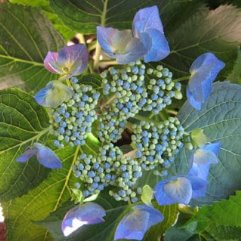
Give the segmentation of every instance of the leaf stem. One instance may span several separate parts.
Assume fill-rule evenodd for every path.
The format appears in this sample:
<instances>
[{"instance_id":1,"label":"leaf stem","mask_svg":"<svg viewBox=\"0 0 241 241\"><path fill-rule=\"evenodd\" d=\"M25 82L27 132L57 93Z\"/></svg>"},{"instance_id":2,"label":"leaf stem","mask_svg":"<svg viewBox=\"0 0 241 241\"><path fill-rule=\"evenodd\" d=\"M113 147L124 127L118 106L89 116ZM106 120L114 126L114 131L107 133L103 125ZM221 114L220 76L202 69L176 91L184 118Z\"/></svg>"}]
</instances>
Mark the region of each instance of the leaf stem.
<instances>
[{"instance_id":1,"label":"leaf stem","mask_svg":"<svg viewBox=\"0 0 241 241\"><path fill-rule=\"evenodd\" d=\"M96 49L94 59L94 65L93 65L95 70L98 70L99 66L100 55L101 51L101 47L98 42L98 40L96 44ZM104 2L102 15L101 16L101 26L105 26L106 17L108 2L108 0L105 0Z\"/></svg>"}]
</instances>

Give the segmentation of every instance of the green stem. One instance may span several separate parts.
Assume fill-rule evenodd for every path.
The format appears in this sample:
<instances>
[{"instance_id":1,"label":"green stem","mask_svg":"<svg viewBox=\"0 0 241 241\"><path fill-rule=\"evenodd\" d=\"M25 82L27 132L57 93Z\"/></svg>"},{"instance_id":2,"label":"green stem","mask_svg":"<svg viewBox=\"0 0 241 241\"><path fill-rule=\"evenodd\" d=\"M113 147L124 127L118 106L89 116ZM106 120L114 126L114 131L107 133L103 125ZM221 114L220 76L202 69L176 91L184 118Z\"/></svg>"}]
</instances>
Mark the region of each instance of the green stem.
<instances>
[{"instance_id":1,"label":"green stem","mask_svg":"<svg viewBox=\"0 0 241 241\"><path fill-rule=\"evenodd\" d=\"M101 47L98 42L97 40L96 47L96 48L94 60L94 69L97 70L98 70L99 66L100 55L101 51ZM106 17L108 2L108 0L105 0L104 2L102 15L101 16L101 26L105 26Z\"/></svg>"},{"instance_id":2,"label":"green stem","mask_svg":"<svg viewBox=\"0 0 241 241\"><path fill-rule=\"evenodd\" d=\"M187 80L190 78L190 75L186 76L185 76L175 79L172 80L175 82Z\"/></svg>"}]
</instances>

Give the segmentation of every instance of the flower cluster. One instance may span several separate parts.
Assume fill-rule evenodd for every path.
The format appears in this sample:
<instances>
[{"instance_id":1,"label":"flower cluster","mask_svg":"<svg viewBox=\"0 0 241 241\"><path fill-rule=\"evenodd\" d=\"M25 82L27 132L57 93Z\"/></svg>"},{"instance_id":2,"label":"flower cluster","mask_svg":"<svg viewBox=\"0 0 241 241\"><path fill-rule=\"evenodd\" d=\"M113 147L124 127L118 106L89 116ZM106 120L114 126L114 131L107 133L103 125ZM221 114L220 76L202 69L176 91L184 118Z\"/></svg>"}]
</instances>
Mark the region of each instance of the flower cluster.
<instances>
[{"instance_id":1,"label":"flower cluster","mask_svg":"<svg viewBox=\"0 0 241 241\"><path fill-rule=\"evenodd\" d=\"M96 156L83 154L79 156L79 157L73 168L74 174L80 180L75 185L76 188L80 188L82 184L83 196L86 197L93 195L99 192L97 191L102 191L105 187L109 186L113 187L110 193L116 200L120 200L136 202L138 200L136 196L136 192L134 190L134 186L137 180L142 174L141 168L137 160L135 160L130 157L123 155L123 153L118 147L114 147L113 144L107 144L100 148L100 154Z\"/></svg>"},{"instance_id":2,"label":"flower cluster","mask_svg":"<svg viewBox=\"0 0 241 241\"><path fill-rule=\"evenodd\" d=\"M81 85L77 83L78 79L73 77L72 82L72 89L73 93L72 98L64 102L55 109L53 109L52 117L53 116L52 124L54 131L54 135L57 136L57 140L54 141L54 145L58 147L64 147L64 143L69 143L71 146L76 145L84 145L88 133L91 133L92 124L97 118L96 108L100 94L92 86L88 85Z\"/></svg>"},{"instance_id":3,"label":"flower cluster","mask_svg":"<svg viewBox=\"0 0 241 241\"><path fill-rule=\"evenodd\" d=\"M174 160L174 156L183 145L184 128L180 124L179 119L172 117L168 118L170 119L164 121L163 123L155 124L151 122L147 122L143 121L138 125L133 125L134 133L132 139L133 145L136 149L136 157L141 166L145 170L150 170L155 169L160 163L163 167L168 168Z\"/></svg>"},{"instance_id":4,"label":"flower cluster","mask_svg":"<svg viewBox=\"0 0 241 241\"><path fill-rule=\"evenodd\" d=\"M217 157L220 147L220 143L209 143L205 137L190 159L190 167L185 175L179 175L167 178L167 170L173 161L175 156L184 143L185 132L178 119L172 117L162 122L142 121L138 124L133 124L130 119L143 112L148 112L154 116L171 104L173 98L182 99L181 84L173 79L172 73L162 65L148 66L139 59L143 58L145 63L162 60L171 52L162 25L157 6L140 9L134 17L132 30L119 31L113 28L97 26L97 39L101 47L109 57L116 59L119 64L127 64L123 67L113 67L100 73L103 83L101 92L96 91L91 85L80 84L75 77L82 73L87 66L89 57L87 49L84 45L80 44L65 47L58 52L49 52L44 61L44 66L51 72L60 75L58 79L50 82L34 96L38 104L50 109L53 132L57 139L53 143L61 149L65 145L85 145L85 140L88 134L92 132L94 123L98 125L97 134L101 144L95 156L87 152L79 155L73 169L77 181L75 187L82 190L84 197L88 197L101 191L108 186L112 186L110 193L116 200L136 202L142 190L136 185L143 172L162 168L161 179L154 189L154 196L159 205L167 205L176 203L189 204L192 199L196 199L204 196L207 188L209 171L212 165L218 163ZM197 110L201 109L211 93L212 83L218 74L224 67L224 63L211 53L205 53L195 59L190 69L190 78L186 91L189 104ZM163 215L151 205L151 196L149 204L133 206L132 210L124 216L117 227L114 239L131 239L142 240L147 230L152 226L163 220ZM74 207L66 215L62 224L63 233L66 237L83 225L104 222L105 211L100 205L93 203L88 203ZM47 147L39 143L34 143L16 161L23 163L35 155L40 164L48 168L62 168L61 162L54 152ZM113 144L119 140L128 123L132 132L132 151L125 153L117 146Z\"/></svg>"}]
</instances>

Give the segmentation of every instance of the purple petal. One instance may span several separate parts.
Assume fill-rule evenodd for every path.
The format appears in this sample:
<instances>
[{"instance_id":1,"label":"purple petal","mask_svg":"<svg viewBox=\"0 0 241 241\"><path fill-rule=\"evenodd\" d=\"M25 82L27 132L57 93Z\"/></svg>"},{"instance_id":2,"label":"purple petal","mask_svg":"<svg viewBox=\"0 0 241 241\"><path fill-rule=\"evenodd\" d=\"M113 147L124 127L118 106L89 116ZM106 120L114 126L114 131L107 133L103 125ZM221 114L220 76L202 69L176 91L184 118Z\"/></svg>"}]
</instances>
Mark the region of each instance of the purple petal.
<instances>
[{"instance_id":1,"label":"purple petal","mask_svg":"<svg viewBox=\"0 0 241 241\"><path fill-rule=\"evenodd\" d=\"M88 61L88 52L86 46L82 44L77 44L75 45L67 46L62 49L58 52L48 52L48 53L44 61L44 65L46 69L53 73L57 73L61 75L66 78L69 78L73 76L76 76L83 72L86 67L87 67Z\"/></svg>"},{"instance_id":2,"label":"purple petal","mask_svg":"<svg viewBox=\"0 0 241 241\"><path fill-rule=\"evenodd\" d=\"M81 226L91 224L95 224L99 223L104 222L103 218L106 214L105 210L99 205L94 203L89 202L85 204L76 206L67 212L62 222L62 231L64 235L64 236L68 236L75 231L81 227Z\"/></svg>"},{"instance_id":3,"label":"purple petal","mask_svg":"<svg viewBox=\"0 0 241 241\"><path fill-rule=\"evenodd\" d=\"M146 63L151 62L159 61L163 59L169 55L170 51L170 49L167 40L164 35L164 34L159 31L155 29L149 29L144 32L145 33L140 33L140 39L148 51L146 55L144 56L144 60Z\"/></svg>"},{"instance_id":4,"label":"purple petal","mask_svg":"<svg viewBox=\"0 0 241 241\"><path fill-rule=\"evenodd\" d=\"M82 73L86 68L88 64L89 55L86 46L82 44L74 44L76 45L67 46L60 50L59 52L58 61L59 65L63 67L68 75L68 77L76 76Z\"/></svg>"},{"instance_id":5,"label":"purple petal","mask_svg":"<svg viewBox=\"0 0 241 241\"><path fill-rule=\"evenodd\" d=\"M163 33L163 26L160 17L159 11L157 6L151 6L153 7L149 7L142 9L140 9L135 15L133 22L133 29L134 35L135 37L139 37L139 33L144 32L145 32L150 29L155 29L160 32Z\"/></svg>"},{"instance_id":6,"label":"purple petal","mask_svg":"<svg viewBox=\"0 0 241 241\"><path fill-rule=\"evenodd\" d=\"M52 150L45 146L39 143L35 143L34 146L37 150L37 159L41 165L45 166L47 168L53 169L57 169L62 168L62 164L60 160L57 156Z\"/></svg>"},{"instance_id":7,"label":"purple petal","mask_svg":"<svg viewBox=\"0 0 241 241\"><path fill-rule=\"evenodd\" d=\"M49 51L46 56L44 60L44 65L46 69L53 73L57 74L61 74L62 70L61 69L61 65L60 67L57 60L58 58L58 52L51 52Z\"/></svg>"},{"instance_id":8,"label":"purple petal","mask_svg":"<svg viewBox=\"0 0 241 241\"><path fill-rule=\"evenodd\" d=\"M117 62L120 64L126 64L130 62L134 61L142 57L146 54L147 50L141 42L141 41L136 38L133 37L131 32L130 30L126 30L120 31L116 29L112 28L106 28L98 26L97 29L97 38L100 45L107 55L112 58L116 58Z\"/></svg>"},{"instance_id":9,"label":"purple petal","mask_svg":"<svg viewBox=\"0 0 241 241\"><path fill-rule=\"evenodd\" d=\"M118 225L115 234L114 240L123 239L129 239L142 240L145 234L149 229L149 228L158 223L162 222L164 218L162 214L157 210L151 207L144 205L136 205L130 212L124 216Z\"/></svg>"},{"instance_id":10,"label":"purple petal","mask_svg":"<svg viewBox=\"0 0 241 241\"><path fill-rule=\"evenodd\" d=\"M64 102L68 100L72 97L73 93L72 89L69 87L65 85L60 82L56 81L51 81L53 82L48 83L46 87L42 89L35 95L35 99L38 104L43 106L46 107L56 108L57 107Z\"/></svg>"},{"instance_id":11,"label":"purple petal","mask_svg":"<svg viewBox=\"0 0 241 241\"><path fill-rule=\"evenodd\" d=\"M171 180L163 181L160 182L156 185L155 190L155 197L159 205L168 205L178 203L183 204L187 204L190 202L192 195L192 189L190 181L187 178L183 177L178 177L176 178L172 178Z\"/></svg>"},{"instance_id":12,"label":"purple petal","mask_svg":"<svg viewBox=\"0 0 241 241\"><path fill-rule=\"evenodd\" d=\"M207 185L207 181L195 176L191 176L187 178L190 180L192 187L192 198L196 199L199 198L204 197L206 193Z\"/></svg>"},{"instance_id":13,"label":"purple petal","mask_svg":"<svg viewBox=\"0 0 241 241\"><path fill-rule=\"evenodd\" d=\"M16 161L19 162L23 163L27 161L32 157L35 155L36 155L37 151L35 148L31 148L27 150L19 157L18 157Z\"/></svg>"},{"instance_id":14,"label":"purple petal","mask_svg":"<svg viewBox=\"0 0 241 241\"><path fill-rule=\"evenodd\" d=\"M190 68L191 77L187 88L187 97L189 102L195 109L200 110L202 106L208 98L211 92L212 88L212 84L215 79L220 71L224 68L225 64L214 55L215 54L209 53L205 53L197 58L193 63Z\"/></svg>"}]
</instances>

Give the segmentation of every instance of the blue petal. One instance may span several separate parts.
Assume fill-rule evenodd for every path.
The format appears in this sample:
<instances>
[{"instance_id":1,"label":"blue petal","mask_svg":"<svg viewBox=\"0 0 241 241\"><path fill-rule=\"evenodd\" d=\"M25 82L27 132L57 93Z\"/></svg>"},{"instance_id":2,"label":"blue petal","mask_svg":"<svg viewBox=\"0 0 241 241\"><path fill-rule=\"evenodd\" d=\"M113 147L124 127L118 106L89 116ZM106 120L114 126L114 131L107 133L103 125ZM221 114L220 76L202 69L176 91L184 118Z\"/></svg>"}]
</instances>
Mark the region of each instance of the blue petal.
<instances>
[{"instance_id":1,"label":"blue petal","mask_svg":"<svg viewBox=\"0 0 241 241\"><path fill-rule=\"evenodd\" d=\"M62 168L62 164L60 160L52 150L45 146L39 143L35 143L34 146L37 150L37 159L39 162L41 164L47 168L53 169L57 169Z\"/></svg>"},{"instance_id":2,"label":"blue petal","mask_svg":"<svg viewBox=\"0 0 241 241\"><path fill-rule=\"evenodd\" d=\"M133 29L134 35L135 37L139 37L139 33L144 32L150 29L155 29L162 33L163 33L163 26L160 17L159 11L157 6L151 6L153 7L149 7L142 9L140 9L135 15L133 22Z\"/></svg>"},{"instance_id":3,"label":"blue petal","mask_svg":"<svg viewBox=\"0 0 241 241\"><path fill-rule=\"evenodd\" d=\"M23 163L27 161L32 157L35 155L36 155L37 151L35 148L31 148L27 150L19 157L18 157L16 161L19 162Z\"/></svg>"},{"instance_id":4,"label":"blue petal","mask_svg":"<svg viewBox=\"0 0 241 241\"><path fill-rule=\"evenodd\" d=\"M190 71L191 75L187 89L187 97L189 102L195 109L200 110L202 106L208 98L211 93L212 87L212 83L215 79L220 71L224 68L225 64L214 55L215 54L209 53L205 53L197 58L193 63L190 68Z\"/></svg>"},{"instance_id":5,"label":"blue petal","mask_svg":"<svg viewBox=\"0 0 241 241\"><path fill-rule=\"evenodd\" d=\"M130 30L126 30L120 31L116 29L112 28L106 28L98 26L97 29L97 38L100 45L107 55L112 58L116 58L117 62L120 64L126 64L130 62L134 61L142 57L146 54L147 51L141 41L136 38L133 37L131 32Z\"/></svg>"},{"instance_id":6,"label":"blue petal","mask_svg":"<svg viewBox=\"0 0 241 241\"><path fill-rule=\"evenodd\" d=\"M35 95L35 99L37 103L45 107L57 108L55 107L57 107L65 101L69 100L72 97L73 93L72 89L69 87L57 81L53 81L49 83L48 83L46 87L42 89Z\"/></svg>"},{"instance_id":7,"label":"blue petal","mask_svg":"<svg viewBox=\"0 0 241 241\"><path fill-rule=\"evenodd\" d=\"M199 164L199 165L195 163L194 162L191 168L188 173L188 176L195 176L200 178L204 180L208 180L208 177L210 168L210 164L208 163Z\"/></svg>"},{"instance_id":8,"label":"blue petal","mask_svg":"<svg viewBox=\"0 0 241 241\"><path fill-rule=\"evenodd\" d=\"M157 210L151 207L144 205L137 205L127 214L123 217L118 226L116 230L114 240L123 239L129 239L142 240L146 232L152 226L163 221L164 218L162 214Z\"/></svg>"},{"instance_id":9,"label":"blue petal","mask_svg":"<svg viewBox=\"0 0 241 241\"><path fill-rule=\"evenodd\" d=\"M46 104L46 97L49 93L50 89L51 91L52 86L51 81L50 83L46 85L47 86L41 89L41 90L37 92L34 98L35 98L36 102L40 105L47 107Z\"/></svg>"},{"instance_id":10,"label":"blue petal","mask_svg":"<svg viewBox=\"0 0 241 241\"><path fill-rule=\"evenodd\" d=\"M190 202L192 195L192 189L190 181L187 178L183 177L178 177L176 178L172 178L171 180L163 181L160 182L156 185L155 190L155 197L159 205L168 205L178 203L184 204L188 204Z\"/></svg>"},{"instance_id":11,"label":"blue petal","mask_svg":"<svg viewBox=\"0 0 241 241\"><path fill-rule=\"evenodd\" d=\"M99 223L104 222L103 218L106 214L105 210L99 205L94 203L89 202L85 204L81 205L76 206L78 207L73 208L67 212L62 222L62 231L64 235L64 236L68 236L75 231L81 227L81 226L91 224L95 224Z\"/></svg>"},{"instance_id":12,"label":"blue petal","mask_svg":"<svg viewBox=\"0 0 241 241\"><path fill-rule=\"evenodd\" d=\"M144 56L144 60L146 63L150 62L159 61L163 59L169 55L170 51L170 49L167 40L164 35L164 34L159 31L155 29L149 29L145 31L147 32L141 33L140 34L140 39L148 51L146 55Z\"/></svg>"},{"instance_id":13,"label":"blue petal","mask_svg":"<svg viewBox=\"0 0 241 241\"><path fill-rule=\"evenodd\" d=\"M221 143L219 142L213 142L215 143L210 143L203 146L202 149L204 150L213 152L216 156L219 154L221 146Z\"/></svg>"},{"instance_id":14,"label":"blue petal","mask_svg":"<svg viewBox=\"0 0 241 241\"><path fill-rule=\"evenodd\" d=\"M133 21L133 32L135 37L139 38L144 45L145 47L148 51L146 55L144 57L145 62L158 61L162 60L163 59L169 55L170 51L169 45L167 40L164 35L162 23L160 19L159 11L157 6L152 6L154 7L149 7L139 10L136 14Z\"/></svg>"},{"instance_id":15,"label":"blue petal","mask_svg":"<svg viewBox=\"0 0 241 241\"><path fill-rule=\"evenodd\" d=\"M196 199L199 198L204 197L206 193L207 185L207 181L195 176L191 176L187 178L190 180L192 187L192 198Z\"/></svg>"}]
</instances>

